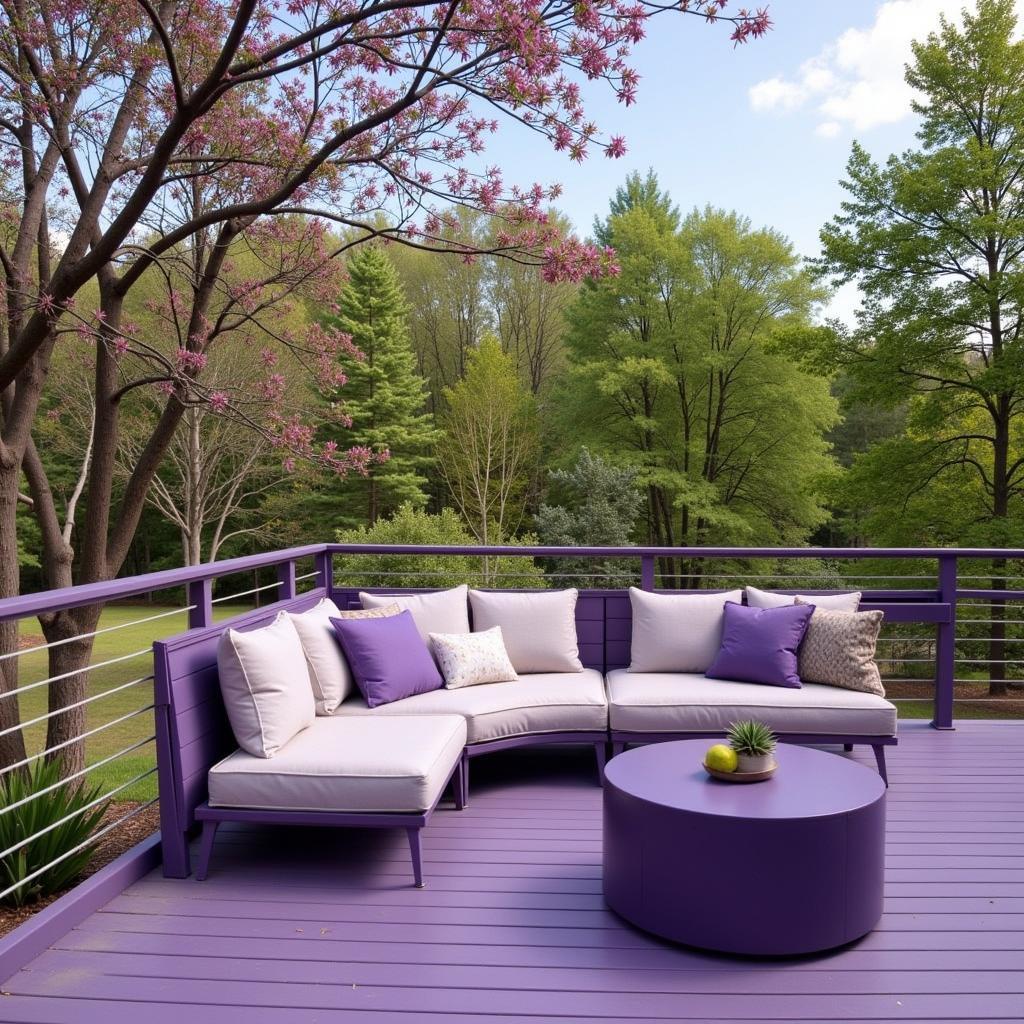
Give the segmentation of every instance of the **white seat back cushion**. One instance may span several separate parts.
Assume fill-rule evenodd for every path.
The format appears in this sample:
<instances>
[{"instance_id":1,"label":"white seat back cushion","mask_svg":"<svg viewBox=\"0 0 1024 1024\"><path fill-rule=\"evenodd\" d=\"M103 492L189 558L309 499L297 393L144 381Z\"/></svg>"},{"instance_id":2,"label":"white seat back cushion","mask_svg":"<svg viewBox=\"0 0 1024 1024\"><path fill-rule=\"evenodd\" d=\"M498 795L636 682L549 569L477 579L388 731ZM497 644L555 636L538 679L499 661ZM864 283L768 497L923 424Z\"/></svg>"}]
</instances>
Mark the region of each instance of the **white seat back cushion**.
<instances>
[{"instance_id":1,"label":"white seat back cushion","mask_svg":"<svg viewBox=\"0 0 1024 1024\"><path fill-rule=\"evenodd\" d=\"M472 610L474 632L480 632L500 625L506 651L517 673L578 672L584 670L579 657L575 618L575 611L578 595L576 588L559 591L535 591L530 593L470 591L469 597Z\"/></svg>"},{"instance_id":2,"label":"white seat back cushion","mask_svg":"<svg viewBox=\"0 0 1024 1024\"><path fill-rule=\"evenodd\" d=\"M862 592L854 592L825 595L792 595L760 590L751 586L745 587L747 605L756 608L770 608L786 606L794 604L797 598L802 602L833 611L857 612L861 601Z\"/></svg>"},{"instance_id":3,"label":"white seat back cushion","mask_svg":"<svg viewBox=\"0 0 1024 1024\"><path fill-rule=\"evenodd\" d=\"M431 593L411 595L383 595L360 592L359 596L363 609L380 608L392 604L410 612L419 633L429 647L429 633L470 633L470 628L467 598L468 588L465 584L448 590Z\"/></svg>"},{"instance_id":4,"label":"white seat back cushion","mask_svg":"<svg viewBox=\"0 0 1024 1024\"><path fill-rule=\"evenodd\" d=\"M288 613L300 639L307 661L317 715L330 715L356 686L337 638L336 632L330 621L331 617L346 619L370 617L384 617L400 613L395 603L370 610L340 611L332 600L324 598L310 610L302 613Z\"/></svg>"},{"instance_id":5,"label":"white seat back cushion","mask_svg":"<svg viewBox=\"0 0 1024 1024\"><path fill-rule=\"evenodd\" d=\"M281 611L270 625L250 631L225 630L218 643L217 659L220 686L227 713L236 741L243 750L256 757L271 758L298 733L310 725L315 717L315 703L305 655L299 636L287 613Z\"/></svg>"},{"instance_id":6,"label":"white seat back cushion","mask_svg":"<svg viewBox=\"0 0 1024 1024\"><path fill-rule=\"evenodd\" d=\"M723 593L695 594L658 594L630 588L632 612L631 672L703 672L712 664L721 644L723 611L726 601L740 602L743 593L739 589Z\"/></svg>"}]
</instances>

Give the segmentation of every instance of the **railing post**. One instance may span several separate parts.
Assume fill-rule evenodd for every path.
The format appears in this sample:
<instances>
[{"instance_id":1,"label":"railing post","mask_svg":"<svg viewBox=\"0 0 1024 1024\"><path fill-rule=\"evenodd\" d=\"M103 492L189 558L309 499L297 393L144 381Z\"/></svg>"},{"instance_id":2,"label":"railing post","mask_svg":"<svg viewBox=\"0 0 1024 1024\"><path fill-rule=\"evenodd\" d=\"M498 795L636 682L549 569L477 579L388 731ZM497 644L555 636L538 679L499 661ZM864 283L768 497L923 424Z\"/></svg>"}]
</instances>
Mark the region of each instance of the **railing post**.
<instances>
[{"instance_id":1,"label":"railing post","mask_svg":"<svg viewBox=\"0 0 1024 1024\"><path fill-rule=\"evenodd\" d=\"M277 574L280 585L277 589L277 600L292 600L296 595L296 564L293 559L277 565Z\"/></svg>"},{"instance_id":2,"label":"railing post","mask_svg":"<svg viewBox=\"0 0 1024 1024\"><path fill-rule=\"evenodd\" d=\"M315 567L319 577L318 581L319 585L325 588L327 597L333 599L334 588L333 573L333 554L329 551L322 551L315 556Z\"/></svg>"},{"instance_id":3,"label":"railing post","mask_svg":"<svg viewBox=\"0 0 1024 1024\"><path fill-rule=\"evenodd\" d=\"M213 582L210 578L188 582L186 589L186 602L190 607L188 614L188 628L203 628L212 625L213 619L212 594Z\"/></svg>"},{"instance_id":4,"label":"railing post","mask_svg":"<svg viewBox=\"0 0 1024 1024\"><path fill-rule=\"evenodd\" d=\"M656 563L654 555L641 555L641 589L647 591L653 591L655 587L655 571Z\"/></svg>"},{"instance_id":5,"label":"railing post","mask_svg":"<svg viewBox=\"0 0 1024 1024\"><path fill-rule=\"evenodd\" d=\"M957 591L958 564L956 556L940 555L938 561L939 600L951 607L948 621L939 624L937 631L934 704L932 726L941 730L953 730Z\"/></svg>"}]
</instances>

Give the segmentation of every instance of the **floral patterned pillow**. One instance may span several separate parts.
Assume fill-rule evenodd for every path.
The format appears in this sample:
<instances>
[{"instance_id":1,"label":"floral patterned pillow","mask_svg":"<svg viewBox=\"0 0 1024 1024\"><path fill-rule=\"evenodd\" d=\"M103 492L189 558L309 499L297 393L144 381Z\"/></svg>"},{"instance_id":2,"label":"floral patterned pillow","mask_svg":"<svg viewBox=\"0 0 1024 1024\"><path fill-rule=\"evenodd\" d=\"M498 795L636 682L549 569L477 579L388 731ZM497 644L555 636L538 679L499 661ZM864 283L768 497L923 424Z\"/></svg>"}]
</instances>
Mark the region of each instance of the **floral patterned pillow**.
<instances>
[{"instance_id":1,"label":"floral patterned pillow","mask_svg":"<svg viewBox=\"0 0 1024 1024\"><path fill-rule=\"evenodd\" d=\"M460 634L429 633L431 647L443 674L446 688L457 688L486 683L509 681L519 678L507 654L500 625L480 632Z\"/></svg>"}]
</instances>

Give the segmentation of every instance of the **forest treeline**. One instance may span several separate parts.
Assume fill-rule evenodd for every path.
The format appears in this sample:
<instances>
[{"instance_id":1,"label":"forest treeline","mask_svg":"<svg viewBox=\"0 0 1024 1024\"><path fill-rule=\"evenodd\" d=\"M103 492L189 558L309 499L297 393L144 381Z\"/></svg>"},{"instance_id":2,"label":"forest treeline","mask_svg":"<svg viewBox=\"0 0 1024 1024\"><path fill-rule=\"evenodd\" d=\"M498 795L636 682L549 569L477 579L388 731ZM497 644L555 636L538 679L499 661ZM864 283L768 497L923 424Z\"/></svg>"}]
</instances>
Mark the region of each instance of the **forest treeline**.
<instances>
[{"instance_id":1,"label":"forest treeline","mask_svg":"<svg viewBox=\"0 0 1024 1024\"><path fill-rule=\"evenodd\" d=\"M213 400L190 407L156 478L125 571L137 572L325 538L501 543L711 545L1021 545L1024 379L1021 342L1024 134L1024 59L1008 0L982 0L975 13L916 44L908 78L918 94L918 148L880 164L855 143L847 166L843 208L821 231L821 251L808 260L774 227L754 224L741 213L671 197L653 172L629 176L591 227L592 241L615 250L619 273L580 283L546 283L535 261L458 253L500 248L502 221L467 209L445 224L454 252L446 255L371 239L348 250L338 294L278 303L256 330L225 337L204 371L209 391L251 378L337 450L356 449L368 470L340 476L285 456L241 414L223 415ZM72 530L90 438L89 347L65 346L54 364L38 445ZM331 386L315 386L282 355L269 356L259 339L332 328L351 336L355 351L341 350ZM122 397L121 482L139 456L162 396L137 386ZM142 286L130 312L140 334L157 339L172 329L166 302L148 301ZM822 321L831 288L855 280L864 304L853 325ZM25 508L19 533L24 583L36 586L34 518ZM261 254L250 245L234 253L228 276L242 292ZM695 567L669 567L685 581Z\"/></svg>"}]
</instances>

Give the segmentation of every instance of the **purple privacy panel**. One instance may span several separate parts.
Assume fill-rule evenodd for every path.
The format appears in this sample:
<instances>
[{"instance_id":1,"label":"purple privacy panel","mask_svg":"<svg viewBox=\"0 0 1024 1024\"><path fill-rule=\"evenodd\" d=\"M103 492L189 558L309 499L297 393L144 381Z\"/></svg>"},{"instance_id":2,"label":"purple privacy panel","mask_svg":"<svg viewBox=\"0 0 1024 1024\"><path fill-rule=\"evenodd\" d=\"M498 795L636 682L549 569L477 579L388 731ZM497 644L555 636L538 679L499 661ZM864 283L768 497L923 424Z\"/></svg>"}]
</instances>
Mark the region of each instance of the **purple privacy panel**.
<instances>
[{"instance_id":1,"label":"purple privacy panel","mask_svg":"<svg viewBox=\"0 0 1024 1024\"><path fill-rule=\"evenodd\" d=\"M313 607L326 593L321 587L292 600L270 604L213 626L194 630L154 643L156 725L161 823L164 847L165 874L184 878L189 872L187 837L194 823L194 809L207 798L207 770L236 746L226 717L218 683L216 653L219 636L227 626L244 631L266 625L282 610L301 612Z\"/></svg>"}]
</instances>

